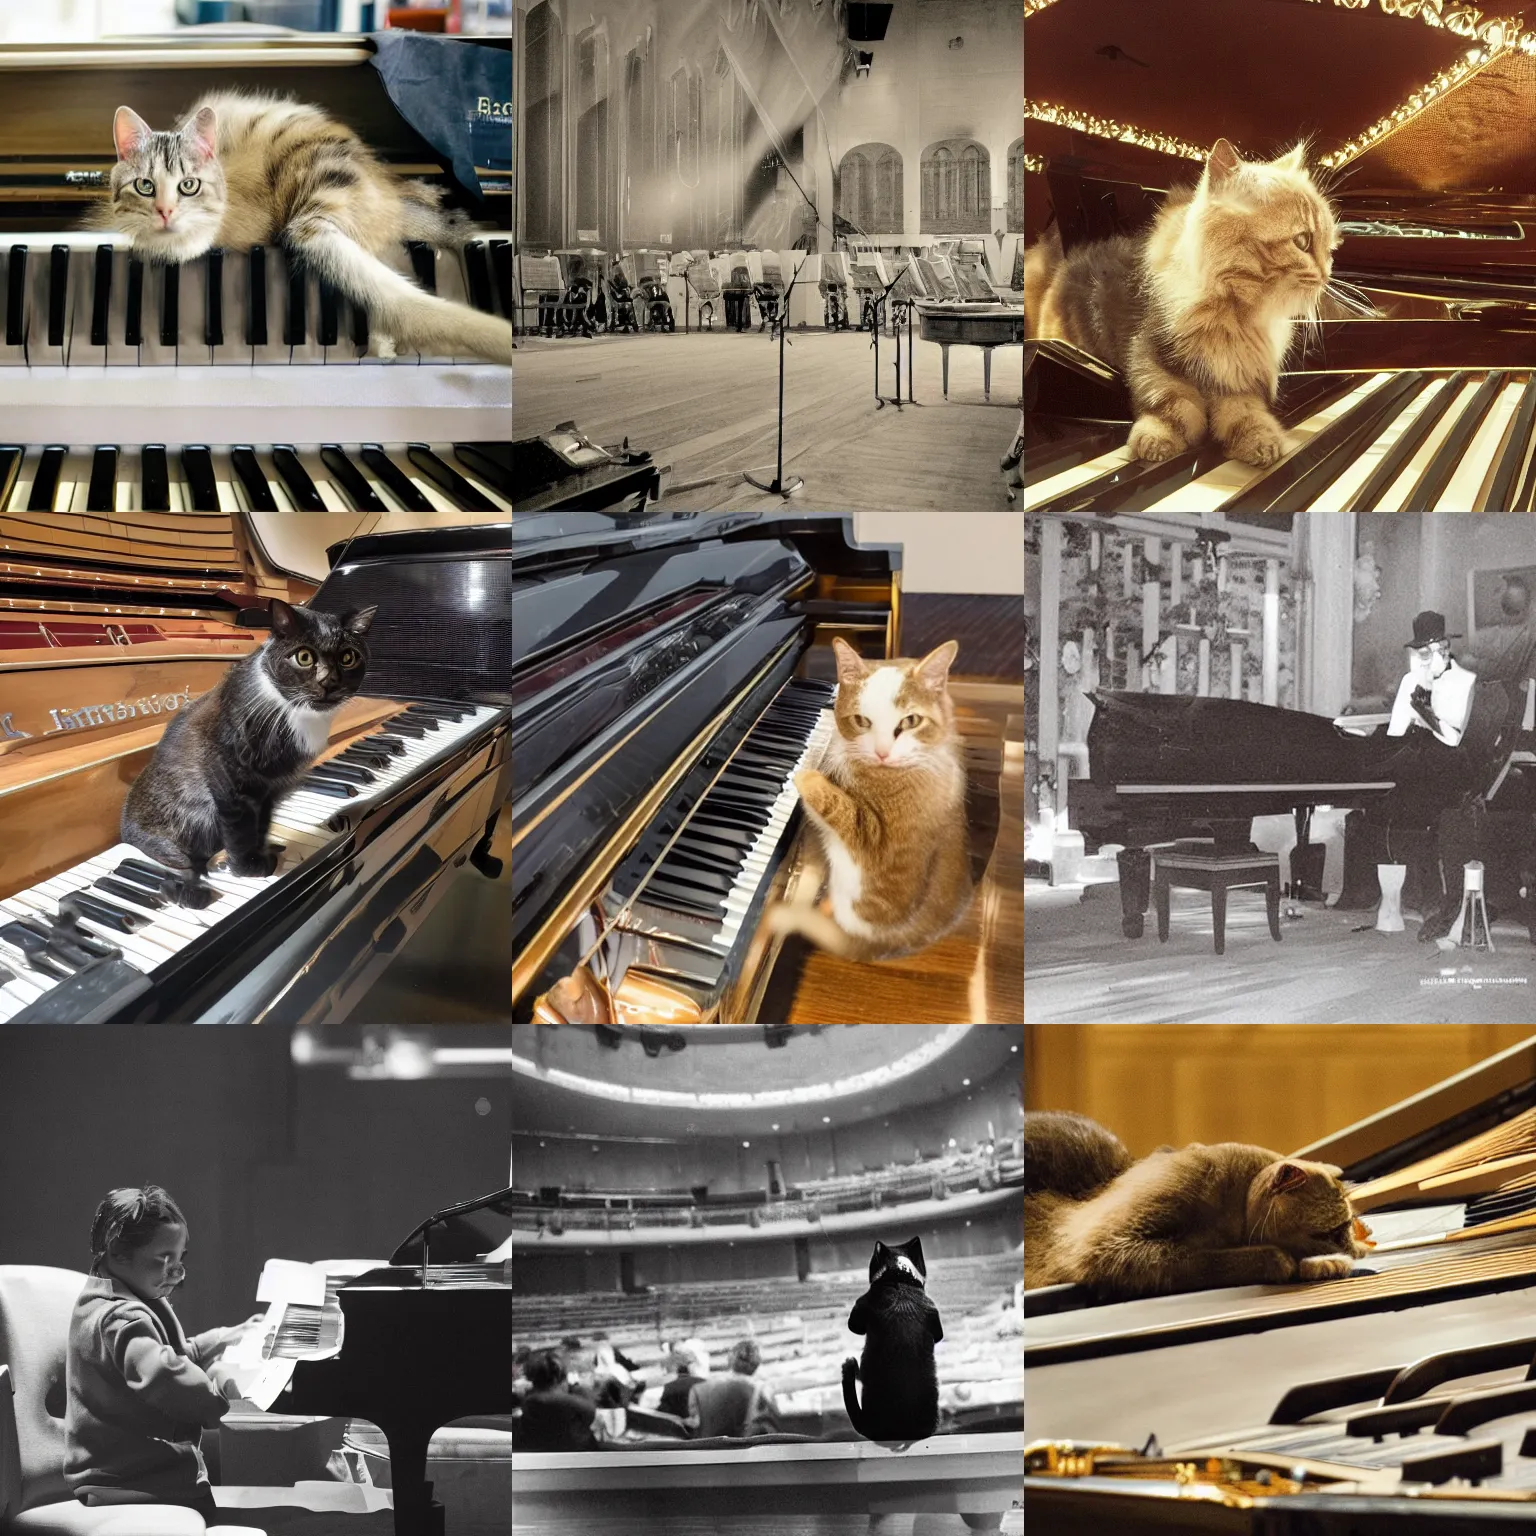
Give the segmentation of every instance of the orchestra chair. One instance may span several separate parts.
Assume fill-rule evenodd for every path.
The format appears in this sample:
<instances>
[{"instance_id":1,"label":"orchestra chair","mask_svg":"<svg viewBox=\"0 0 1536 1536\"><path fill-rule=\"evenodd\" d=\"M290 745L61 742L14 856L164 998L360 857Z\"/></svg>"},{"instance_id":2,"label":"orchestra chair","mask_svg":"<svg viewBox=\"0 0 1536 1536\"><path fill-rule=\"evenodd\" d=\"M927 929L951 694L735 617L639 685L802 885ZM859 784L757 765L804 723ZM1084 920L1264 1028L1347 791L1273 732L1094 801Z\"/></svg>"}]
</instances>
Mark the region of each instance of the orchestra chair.
<instances>
[{"instance_id":1,"label":"orchestra chair","mask_svg":"<svg viewBox=\"0 0 1536 1536\"><path fill-rule=\"evenodd\" d=\"M1002 236L1000 262L994 273L994 285L1002 297L1010 298L1014 295L1019 295L1022 302L1023 275L1024 237L1021 233L1008 233Z\"/></svg>"},{"instance_id":2,"label":"orchestra chair","mask_svg":"<svg viewBox=\"0 0 1536 1536\"><path fill-rule=\"evenodd\" d=\"M514 323L521 333L528 334L541 330L547 335L553 334L558 306L564 290L564 281L558 256L518 255L515 265L514 287L518 297L518 311ZM531 310L534 317L533 323L529 324L528 315Z\"/></svg>"},{"instance_id":3,"label":"orchestra chair","mask_svg":"<svg viewBox=\"0 0 1536 1536\"><path fill-rule=\"evenodd\" d=\"M0 1265L0 1536L195 1536L335 1536L385 1536L393 1530L393 1515L387 1495L341 1483L307 1483L294 1488L214 1488L215 1502L232 1510L261 1510L262 1527L230 1522L209 1527L195 1510L155 1502L152 1497L124 1491L116 1502L85 1505L76 1499L64 1479L65 1364L69 1324L74 1304L87 1278L83 1273L48 1266Z\"/></svg>"}]
</instances>

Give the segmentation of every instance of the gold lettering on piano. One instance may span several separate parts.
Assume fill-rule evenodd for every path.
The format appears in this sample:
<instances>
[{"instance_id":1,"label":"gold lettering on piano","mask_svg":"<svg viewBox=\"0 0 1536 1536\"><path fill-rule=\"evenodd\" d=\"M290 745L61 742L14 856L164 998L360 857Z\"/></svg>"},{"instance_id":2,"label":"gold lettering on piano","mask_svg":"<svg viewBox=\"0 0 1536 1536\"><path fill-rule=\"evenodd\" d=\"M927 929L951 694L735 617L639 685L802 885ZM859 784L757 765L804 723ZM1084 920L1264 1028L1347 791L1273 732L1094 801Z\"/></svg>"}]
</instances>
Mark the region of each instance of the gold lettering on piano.
<instances>
[{"instance_id":1,"label":"gold lettering on piano","mask_svg":"<svg viewBox=\"0 0 1536 1536\"><path fill-rule=\"evenodd\" d=\"M53 719L56 732L85 729L137 718L155 716L178 710L183 704L189 704L194 696L189 688L177 692L151 694L132 701L103 703L70 708L50 708L48 712Z\"/></svg>"},{"instance_id":2,"label":"gold lettering on piano","mask_svg":"<svg viewBox=\"0 0 1536 1536\"><path fill-rule=\"evenodd\" d=\"M481 116L504 117L510 118L512 111L511 102L497 102L486 96L480 96L477 100L477 113Z\"/></svg>"}]
</instances>

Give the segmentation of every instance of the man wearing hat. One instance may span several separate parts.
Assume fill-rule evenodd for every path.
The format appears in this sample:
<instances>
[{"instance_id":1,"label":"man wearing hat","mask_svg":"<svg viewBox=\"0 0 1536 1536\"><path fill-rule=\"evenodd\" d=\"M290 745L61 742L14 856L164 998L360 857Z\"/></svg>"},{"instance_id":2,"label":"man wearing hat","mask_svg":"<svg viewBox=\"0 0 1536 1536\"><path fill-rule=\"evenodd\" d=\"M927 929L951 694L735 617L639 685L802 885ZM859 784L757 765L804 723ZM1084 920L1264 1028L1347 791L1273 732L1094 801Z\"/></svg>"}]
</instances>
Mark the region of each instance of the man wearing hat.
<instances>
[{"instance_id":1,"label":"man wearing hat","mask_svg":"<svg viewBox=\"0 0 1536 1536\"><path fill-rule=\"evenodd\" d=\"M1449 641L1461 636L1446 634L1444 615L1431 609L1418 613L1413 622L1413 639L1405 644L1409 652L1408 669L1399 685L1387 730L1389 736L1403 736L1418 728L1429 732L1435 740L1452 749L1459 744L1470 713L1475 674L1459 665L1451 655Z\"/></svg>"}]
</instances>

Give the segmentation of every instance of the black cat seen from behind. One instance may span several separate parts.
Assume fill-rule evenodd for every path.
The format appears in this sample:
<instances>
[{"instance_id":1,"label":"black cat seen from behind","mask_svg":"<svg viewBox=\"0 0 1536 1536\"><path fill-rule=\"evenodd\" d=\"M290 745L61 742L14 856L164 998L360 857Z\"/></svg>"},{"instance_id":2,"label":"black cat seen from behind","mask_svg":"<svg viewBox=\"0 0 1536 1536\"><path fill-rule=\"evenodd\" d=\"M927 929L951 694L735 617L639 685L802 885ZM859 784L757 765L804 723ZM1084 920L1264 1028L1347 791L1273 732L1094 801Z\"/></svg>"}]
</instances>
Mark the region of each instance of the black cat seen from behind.
<instances>
[{"instance_id":1,"label":"black cat seen from behind","mask_svg":"<svg viewBox=\"0 0 1536 1536\"><path fill-rule=\"evenodd\" d=\"M938 1420L938 1389L933 1346L944 1337L939 1311L926 1292L926 1269L920 1240L917 1236L894 1248L877 1241L870 1263L870 1288L855 1303L847 1323L852 1332L867 1336L861 1362L847 1357L843 1367L843 1401L855 1431L870 1440L911 1442L934 1434ZM862 1382L862 1405L855 1383Z\"/></svg>"}]
</instances>

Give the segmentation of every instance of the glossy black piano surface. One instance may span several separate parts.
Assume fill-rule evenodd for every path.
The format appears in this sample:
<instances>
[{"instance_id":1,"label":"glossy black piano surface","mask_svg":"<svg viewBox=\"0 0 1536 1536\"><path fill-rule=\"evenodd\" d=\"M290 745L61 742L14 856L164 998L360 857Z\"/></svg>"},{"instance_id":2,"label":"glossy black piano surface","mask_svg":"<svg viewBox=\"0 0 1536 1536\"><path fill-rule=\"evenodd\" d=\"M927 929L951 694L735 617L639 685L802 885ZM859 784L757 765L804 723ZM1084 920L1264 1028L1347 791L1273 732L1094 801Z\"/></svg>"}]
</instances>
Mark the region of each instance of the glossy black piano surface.
<instances>
[{"instance_id":1,"label":"glossy black piano surface","mask_svg":"<svg viewBox=\"0 0 1536 1536\"><path fill-rule=\"evenodd\" d=\"M716 776L742 744L757 761L762 810L744 807L742 837L755 837L772 804L814 735L826 696L798 683L786 694L819 623L878 630L881 650L891 631L899 550L855 545L847 517L813 514L625 515L575 512L519 518L514 526L512 716L514 1017L537 996L536 976L568 973L595 937L575 938L571 892L588 884L597 903L607 879L655 823L675 829L704 800ZM698 873L723 901L737 873L726 862ZM706 952L730 947L704 941Z\"/></svg>"}]
</instances>

